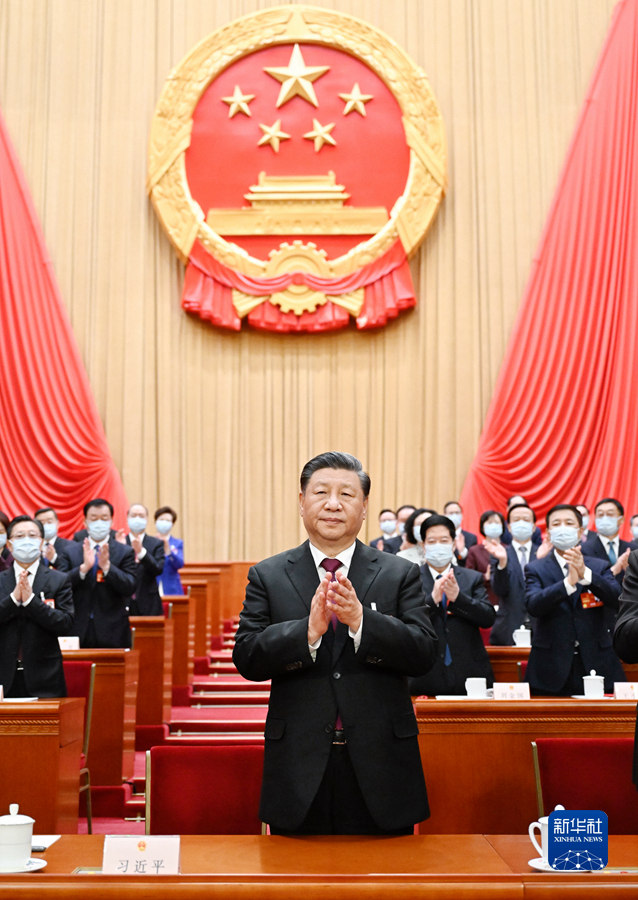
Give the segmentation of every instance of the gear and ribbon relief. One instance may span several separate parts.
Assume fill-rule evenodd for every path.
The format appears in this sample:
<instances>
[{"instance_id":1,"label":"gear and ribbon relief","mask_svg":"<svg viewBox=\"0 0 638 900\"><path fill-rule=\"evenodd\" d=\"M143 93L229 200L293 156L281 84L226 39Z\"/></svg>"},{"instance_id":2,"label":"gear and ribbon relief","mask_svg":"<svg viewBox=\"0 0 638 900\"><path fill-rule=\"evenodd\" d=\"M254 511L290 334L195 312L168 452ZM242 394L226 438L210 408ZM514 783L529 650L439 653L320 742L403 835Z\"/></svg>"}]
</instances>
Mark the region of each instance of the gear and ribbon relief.
<instances>
[{"instance_id":1,"label":"gear and ribbon relief","mask_svg":"<svg viewBox=\"0 0 638 900\"><path fill-rule=\"evenodd\" d=\"M322 332L345 327L353 318L358 329L376 328L417 304L408 261L422 241L444 196L448 172L443 120L425 73L388 37L360 20L329 10L293 5L259 12L234 21L199 43L168 76L151 124L147 189L158 217L186 268L182 299L183 308L218 327L239 331L244 319L251 327L278 332Z\"/></svg>"}]
</instances>

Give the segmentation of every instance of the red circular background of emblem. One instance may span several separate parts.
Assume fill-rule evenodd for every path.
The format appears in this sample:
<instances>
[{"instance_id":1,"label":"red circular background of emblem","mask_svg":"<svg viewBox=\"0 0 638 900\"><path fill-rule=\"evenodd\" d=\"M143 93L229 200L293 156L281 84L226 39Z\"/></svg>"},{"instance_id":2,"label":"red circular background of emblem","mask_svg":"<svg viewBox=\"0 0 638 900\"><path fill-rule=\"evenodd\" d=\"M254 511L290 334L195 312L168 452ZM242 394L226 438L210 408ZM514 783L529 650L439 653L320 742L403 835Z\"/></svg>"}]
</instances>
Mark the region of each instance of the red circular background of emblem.
<instances>
[{"instance_id":1,"label":"red circular background of emblem","mask_svg":"<svg viewBox=\"0 0 638 900\"><path fill-rule=\"evenodd\" d=\"M236 61L221 73L206 89L195 108L190 145L185 155L186 173L190 191L205 213L212 208L239 208L248 206L244 196L262 172L272 176L325 175L331 170L350 197L345 206L362 207L384 207L389 215L393 205L405 188L410 158L398 102L382 80L363 62L332 47L299 44L306 66L329 66L329 70L313 82L318 107L298 95L276 107L281 84L263 70L267 67L287 67L294 46L293 42L260 50ZM270 250L301 235L235 236L227 238L257 258L267 259ZM312 235L310 239L333 259L359 243L366 235ZM259 123L270 126L281 119L281 130L291 137L280 142L278 153L269 145L257 146L263 133ZM312 130L315 118L323 125L335 123L330 133L337 146L326 143L316 152L313 141L303 136ZM365 117L354 109L344 116L346 102L338 95L349 93L357 82L363 95L373 95L365 105ZM236 85L244 95L255 94L249 103L250 117L240 112L229 118L229 105L221 99L232 95Z\"/></svg>"}]
</instances>

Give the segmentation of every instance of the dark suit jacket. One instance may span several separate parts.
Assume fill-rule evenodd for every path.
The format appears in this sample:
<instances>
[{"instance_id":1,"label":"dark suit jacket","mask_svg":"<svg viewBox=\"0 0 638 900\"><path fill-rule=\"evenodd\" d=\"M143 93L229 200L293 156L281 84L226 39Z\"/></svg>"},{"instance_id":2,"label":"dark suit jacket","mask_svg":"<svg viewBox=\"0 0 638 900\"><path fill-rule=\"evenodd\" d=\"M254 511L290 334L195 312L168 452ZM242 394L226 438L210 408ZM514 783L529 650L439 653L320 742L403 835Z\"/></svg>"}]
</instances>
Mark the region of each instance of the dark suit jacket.
<instances>
[{"instance_id":1,"label":"dark suit jacket","mask_svg":"<svg viewBox=\"0 0 638 900\"><path fill-rule=\"evenodd\" d=\"M59 558L65 554L68 548L73 546L75 542L61 537L57 536L52 544L57 555L53 563L49 563L43 556L44 565L49 565L53 568L58 569L60 568L59 562Z\"/></svg>"},{"instance_id":2,"label":"dark suit jacket","mask_svg":"<svg viewBox=\"0 0 638 900\"><path fill-rule=\"evenodd\" d=\"M443 604L437 605L432 598L434 582L429 567L421 566L421 580L426 599L426 606L438 638L437 659L432 669L427 674L409 680L411 694L466 694L465 679L469 677L485 677L490 687L493 682L493 672L480 630L491 626L495 617L495 611L488 599L482 574L469 569L454 568L454 572L460 591L456 601L443 608ZM451 663L445 666L446 645L450 649Z\"/></svg>"},{"instance_id":3,"label":"dark suit jacket","mask_svg":"<svg viewBox=\"0 0 638 900\"><path fill-rule=\"evenodd\" d=\"M251 568L233 654L234 663L245 678L259 681L272 678L269 708L265 729L265 756L260 815L262 820L282 830L298 828L316 795L328 761L337 714L341 715L349 754L369 811L380 829L391 830L408 826L430 815L417 739L418 729L405 676L426 672L434 661L436 641L425 607L416 566L398 557L372 549L357 541L348 576L363 607L362 638L357 654L347 628L339 622L335 632L329 627L313 660L307 643L308 613L319 579L307 541L300 546L263 561Z\"/></svg>"},{"instance_id":4,"label":"dark suit jacket","mask_svg":"<svg viewBox=\"0 0 638 900\"><path fill-rule=\"evenodd\" d=\"M586 673L595 668L597 674L604 675L606 692L613 692L613 682L626 680L620 662L613 649L612 640L615 619L619 604L620 587L610 571L609 563L592 557L585 557L585 562L592 572L592 585L584 587L577 584L575 593L568 597L564 583L564 574L553 553L529 564L526 570L526 605L529 612L536 619L526 677L532 689L540 693L560 694L568 679L573 660L576 641ZM591 592L605 605L583 609L580 597L584 592Z\"/></svg>"},{"instance_id":5,"label":"dark suit jacket","mask_svg":"<svg viewBox=\"0 0 638 900\"><path fill-rule=\"evenodd\" d=\"M16 585L13 567L0 573L0 681L7 693L13 684L18 656L18 647L22 646L25 685L30 695L41 697L66 697L66 688L58 636L73 634L74 614L72 591L65 575L40 564L33 580L33 598L27 606L16 606L10 595ZM42 600L42 594L45 600L53 599L55 603L54 609Z\"/></svg>"},{"instance_id":6,"label":"dark suit jacket","mask_svg":"<svg viewBox=\"0 0 638 900\"><path fill-rule=\"evenodd\" d=\"M619 612L616 623L613 642L616 653L624 662L630 664L638 662L638 551L634 551L630 554L623 584ZM638 787L638 714L636 720L636 734L634 746L634 755L633 778L634 782Z\"/></svg>"},{"instance_id":7,"label":"dark suit jacket","mask_svg":"<svg viewBox=\"0 0 638 900\"><path fill-rule=\"evenodd\" d=\"M593 531L589 531L587 538L582 544L581 548L583 555L591 556L605 561L609 564L609 557L605 545L598 534ZM628 542L619 538L619 556L628 549L632 550L638 547L634 542ZM622 588L625 573L621 571L618 575L614 576Z\"/></svg>"},{"instance_id":8,"label":"dark suit jacket","mask_svg":"<svg viewBox=\"0 0 638 900\"><path fill-rule=\"evenodd\" d=\"M101 582L90 569L83 581L80 576L79 569L83 561L83 545L76 542L76 549L70 546L60 560L60 570L66 571L72 588L76 615L75 632L80 638L81 647L87 646L89 622L93 619L98 647L131 647L131 636L128 615L128 607L135 585L135 562L133 549L111 538L109 542L110 568Z\"/></svg>"},{"instance_id":9,"label":"dark suit jacket","mask_svg":"<svg viewBox=\"0 0 638 900\"><path fill-rule=\"evenodd\" d=\"M403 540L401 535L397 535L389 538L386 538L382 535L369 542L369 546L375 549L379 540L383 540L383 551L389 553L394 554L398 553L401 547Z\"/></svg>"},{"instance_id":10,"label":"dark suit jacket","mask_svg":"<svg viewBox=\"0 0 638 900\"><path fill-rule=\"evenodd\" d=\"M135 586L130 605L129 615L148 616L156 616L164 614L157 579L164 569L165 557L164 542L145 533L142 545L147 551L140 560L135 562ZM126 535L126 545L131 546L130 535Z\"/></svg>"},{"instance_id":11,"label":"dark suit jacket","mask_svg":"<svg viewBox=\"0 0 638 900\"><path fill-rule=\"evenodd\" d=\"M534 623L530 618L525 605L525 581L521 568L518 553L512 545L506 545L507 559L507 566L500 571L496 560L494 559L491 566L491 583L492 589L497 597L498 609L495 622L490 633L490 645L510 646L514 644L513 631L521 626L524 622L532 627ZM532 542L528 564L536 558L537 546Z\"/></svg>"}]
</instances>

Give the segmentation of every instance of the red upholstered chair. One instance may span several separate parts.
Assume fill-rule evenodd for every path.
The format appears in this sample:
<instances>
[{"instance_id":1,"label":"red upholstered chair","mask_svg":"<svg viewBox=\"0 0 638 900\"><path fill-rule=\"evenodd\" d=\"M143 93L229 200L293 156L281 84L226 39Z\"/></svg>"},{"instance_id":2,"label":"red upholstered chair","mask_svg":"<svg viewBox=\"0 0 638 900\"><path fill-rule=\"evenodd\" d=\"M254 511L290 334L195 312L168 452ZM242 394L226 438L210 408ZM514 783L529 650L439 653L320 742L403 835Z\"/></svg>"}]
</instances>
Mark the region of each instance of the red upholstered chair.
<instances>
[{"instance_id":1,"label":"red upholstered chair","mask_svg":"<svg viewBox=\"0 0 638 900\"><path fill-rule=\"evenodd\" d=\"M547 815L560 803L567 809L598 809L608 814L609 834L638 834L638 794L632 780L632 767L634 739L629 737L615 738L565 738L543 738L532 742L532 748L539 815Z\"/></svg>"},{"instance_id":2,"label":"red upholstered chair","mask_svg":"<svg viewBox=\"0 0 638 900\"><path fill-rule=\"evenodd\" d=\"M263 831L259 816L259 804L263 766L263 745L186 747L155 746L146 753L146 834L258 834Z\"/></svg>"},{"instance_id":3,"label":"red upholstered chair","mask_svg":"<svg viewBox=\"0 0 638 900\"><path fill-rule=\"evenodd\" d=\"M95 664L90 661L72 660L63 660L64 673L67 689L67 697L81 697L85 699L84 714L84 737L81 757L80 780L79 794L86 793L87 828L88 833L92 833L92 812L90 774L87 764L93 700L95 672L96 668Z\"/></svg>"}]
</instances>

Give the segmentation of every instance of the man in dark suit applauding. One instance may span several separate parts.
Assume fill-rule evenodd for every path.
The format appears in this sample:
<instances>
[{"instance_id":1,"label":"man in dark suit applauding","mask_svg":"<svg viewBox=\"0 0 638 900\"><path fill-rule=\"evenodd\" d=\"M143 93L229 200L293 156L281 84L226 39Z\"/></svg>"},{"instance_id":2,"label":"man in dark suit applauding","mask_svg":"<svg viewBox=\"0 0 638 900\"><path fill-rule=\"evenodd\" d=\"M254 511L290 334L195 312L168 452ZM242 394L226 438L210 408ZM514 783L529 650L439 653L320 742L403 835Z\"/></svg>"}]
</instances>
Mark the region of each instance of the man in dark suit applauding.
<instances>
[{"instance_id":1,"label":"man in dark suit applauding","mask_svg":"<svg viewBox=\"0 0 638 900\"><path fill-rule=\"evenodd\" d=\"M578 508L560 503L547 512L546 523L553 550L545 558L533 560L526 568L526 607L535 622L526 678L535 693L563 696L583 694L583 677L593 669L605 678L605 691L612 692L614 681L626 681L620 662L613 649L612 640L615 619L619 604L620 587L611 572L609 563L583 554L580 544L582 518Z\"/></svg>"},{"instance_id":2,"label":"man in dark suit applauding","mask_svg":"<svg viewBox=\"0 0 638 900\"><path fill-rule=\"evenodd\" d=\"M128 607L135 585L135 559L132 547L119 543L112 535L113 506L103 498L96 498L85 505L84 512L87 536L81 544L76 542L61 555L59 569L68 572L69 581L72 587L76 614L76 630L82 647L131 647L131 635L128 614Z\"/></svg>"},{"instance_id":3,"label":"man in dark suit applauding","mask_svg":"<svg viewBox=\"0 0 638 900\"><path fill-rule=\"evenodd\" d=\"M485 677L489 688L493 682L493 672L480 630L492 626L496 611L488 599L482 573L452 565L456 528L451 518L434 514L420 525L426 562L421 568L421 579L426 601L426 606L438 638L438 658L433 668L426 675L410 679L411 694L466 694L465 679L469 677Z\"/></svg>"},{"instance_id":4,"label":"man in dark suit applauding","mask_svg":"<svg viewBox=\"0 0 638 900\"><path fill-rule=\"evenodd\" d=\"M265 756L260 815L276 834L408 834L429 812L417 738L418 730L405 677L426 672L434 662L436 642L420 588L418 567L404 560L364 545L356 539L367 513L370 480L357 459L346 453L328 452L309 460L300 476L299 510L310 541L265 560L251 568L232 659L244 678L273 681L265 730Z\"/></svg>"},{"instance_id":5,"label":"man in dark suit applauding","mask_svg":"<svg viewBox=\"0 0 638 900\"><path fill-rule=\"evenodd\" d=\"M66 696L66 688L58 636L72 634L74 615L72 594L66 576L43 565L41 559L44 531L41 523L24 515L15 518L8 527L8 545L14 561L10 567L0 573L0 678L6 698L27 696L48 697Z\"/></svg>"},{"instance_id":6,"label":"man in dark suit applauding","mask_svg":"<svg viewBox=\"0 0 638 900\"><path fill-rule=\"evenodd\" d=\"M121 540L133 549L135 556L135 586L129 609L130 615L145 616L161 616L163 612L157 577L163 573L165 559L164 542L147 534L148 510L143 504L132 504L127 514L128 518L129 533L126 537L122 536Z\"/></svg>"}]
</instances>

